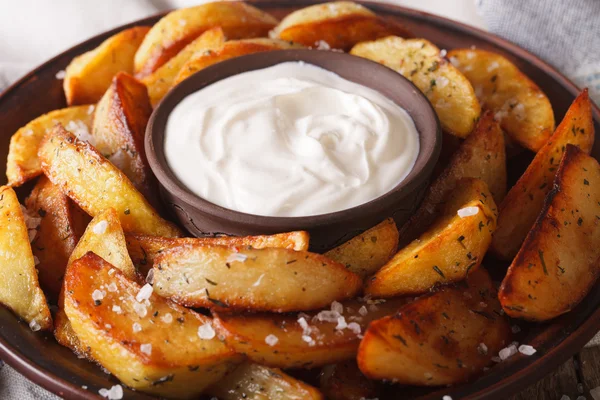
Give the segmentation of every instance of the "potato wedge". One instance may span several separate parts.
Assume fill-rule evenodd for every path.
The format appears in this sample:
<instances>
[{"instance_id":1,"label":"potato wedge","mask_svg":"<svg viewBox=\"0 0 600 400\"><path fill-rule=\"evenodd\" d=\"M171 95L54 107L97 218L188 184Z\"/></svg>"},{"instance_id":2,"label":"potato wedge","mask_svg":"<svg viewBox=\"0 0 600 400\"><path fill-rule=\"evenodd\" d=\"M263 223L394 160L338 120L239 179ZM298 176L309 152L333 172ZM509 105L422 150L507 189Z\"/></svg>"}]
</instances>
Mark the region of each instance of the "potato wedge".
<instances>
[{"instance_id":1,"label":"potato wedge","mask_svg":"<svg viewBox=\"0 0 600 400\"><path fill-rule=\"evenodd\" d=\"M45 296L39 285L34 258L31 250L26 221L21 206L13 189L3 185L0 189L0 303L11 309L14 313L27 322L32 330L48 330L52 328L52 320Z\"/></svg>"},{"instance_id":2,"label":"potato wedge","mask_svg":"<svg viewBox=\"0 0 600 400\"><path fill-rule=\"evenodd\" d=\"M303 46L288 42L276 39L257 38L253 39L238 40L225 42L220 48L210 49L205 52L199 53L184 64L175 79L175 84L179 83L195 73L214 64L229 59L249 54L261 52L287 49L298 48L303 48Z\"/></svg>"},{"instance_id":3,"label":"potato wedge","mask_svg":"<svg viewBox=\"0 0 600 400\"><path fill-rule=\"evenodd\" d=\"M271 33L272 37L295 42L307 46L325 49L340 49L346 51L350 50L357 43L393 35L407 37L411 34L400 25L383 19L362 5L348 1L338 1L309 6L293 12L285 17Z\"/></svg>"},{"instance_id":4,"label":"potato wedge","mask_svg":"<svg viewBox=\"0 0 600 400\"><path fill-rule=\"evenodd\" d=\"M328 400L359 400L379 398L380 391L376 382L368 379L364 376L358 367L355 360L351 360L323 367L320 377L320 389Z\"/></svg>"},{"instance_id":5,"label":"potato wedge","mask_svg":"<svg viewBox=\"0 0 600 400\"><path fill-rule=\"evenodd\" d=\"M154 108L166 94L175 84L175 78L186 62L190 59L197 53L220 48L226 40L223 30L219 27L215 27L206 31L201 35L186 46L172 58L159 68L150 74L142 78L142 82L147 86L149 98Z\"/></svg>"},{"instance_id":6,"label":"potato wedge","mask_svg":"<svg viewBox=\"0 0 600 400\"><path fill-rule=\"evenodd\" d=\"M98 102L109 87L114 75L121 71L133 74L134 64L134 57L137 50L150 28L141 26L127 29L116 34L107 39L95 49L74 58L67 67L63 86L68 105L86 104Z\"/></svg>"},{"instance_id":7,"label":"potato wedge","mask_svg":"<svg viewBox=\"0 0 600 400\"><path fill-rule=\"evenodd\" d=\"M541 212L503 280L499 293L499 299L508 316L543 322L569 311L582 301L593 286L600 275L600 207L600 165L598 161L575 146L568 144L559 168L553 189L549 194Z\"/></svg>"},{"instance_id":8,"label":"potato wedge","mask_svg":"<svg viewBox=\"0 0 600 400\"><path fill-rule=\"evenodd\" d=\"M335 248L330 250L323 255L346 266L348 270L358 275L363 279L379 270L396 253L398 246L398 230L392 217L388 219L349 240Z\"/></svg>"},{"instance_id":9,"label":"potato wedge","mask_svg":"<svg viewBox=\"0 0 600 400\"><path fill-rule=\"evenodd\" d=\"M374 41L360 43L352 48L351 54L370 59L392 68L413 82L425 95L430 101L436 112L445 131L461 138L467 137L474 128L481 111L480 106L472 86L462 73L440 55L440 49L425 39L404 39L392 36Z\"/></svg>"},{"instance_id":10,"label":"potato wedge","mask_svg":"<svg viewBox=\"0 0 600 400\"><path fill-rule=\"evenodd\" d=\"M520 145L533 151L538 151L550 137L555 125L554 113L548 98L534 82L526 76L510 61L499 54L479 49L455 49L448 52L448 57L471 83L483 107L493 111L503 130Z\"/></svg>"},{"instance_id":11,"label":"potato wedge","mask_svg":"<svg viewBox=\"0 0 600 400\"><path fill-rule=\"evenodd\" d=\"M229 311L242 310L285 312L308 310L322 308L334 301L344 300L353 297L360 289L362 281L357 275L347 270L343 265L318 254L279 248L256 249L249 247L245 249L196 243L192 245L183 245L169 250L156 259L153 269L154 273L154 290L163 297L171 298L180 304L191 307L204 307Z\"/></svg>"},{"instance_id":12,"label":"potato wedge","mask_svg":"<svg viewBox=\"0 0 600 400\"><path fill-rule=\"evenodd\" d=\"M270 314L215 314L214 325L218 332L225 337L225 343L254 362L272 367L289 368L312 368L355 358L361 336L371 321L393 314L409 300L405 299L394 299L380 303L374 300L369 302L354 300L341 303L333 302L330 309L318 312L280 315Z\"/></svg>"},{"instance_id":13,"label":"potato wedge","mask_svg":"<svg viewBox=\"0 0 600 400\"><path fill-rule=\"evenodd\" d=\"M125 277L123 273L90 251L81 258L74 261L67 270L65 281L65 311L77 336L84 345L88 347L93 358L125 384L134 389L155 395L173 398L194 398L203 392L205 388L219 380L240 361L240 357L222 343L214 334L210 318L196 313L151 293L144 295L140 286Z\"/></svg>"},{"instance_id":14,"label":"potato wedge","mask_svg":"<svg viewBox=\"0 0 600 400\"><path fill-rule=\"evenodd\" d=\"M198 238L169 238L153 236L132 234L127 234L126 237L129 254L137 268L144 274L147 274L149 269L154 265L154 261L160 254L169 249L183 245L212 245L235 246L244 247L249 246L258 249L270 247L285 248L298 251L307 251L309 246L309 236L307 232L303 231L296 231L294 232L284 233L272 235L266 235L239 237L230 236Z\"/></svg>"},{"instance_id":15,"label":"potato wedge","mask_svg":"<svg viewBox=\"0 0 600 400\"><path fill-rule=\"evenodd\" d=\"M402 249L365 284L365 294L381 297L425 293L438 284L444 284L461 281L470 273L479 267L492 239L492 234L496 226L496 207L491 194L483 181L471 178L466 178L457 182L456 188L447 199L443 212L433 225L420 237Z\"/></svg>"},{"instance_id":16,"label":"potato wedge","mask_svg":"<svg viewBox=\"0 0 600 400\"><path fill-rule=\"evenodd\" d=\"M513 260L543 206L545 197L550 191L561 159L567 144L572 144L581 148L586 154L590 154L594 141L594 128L590 100L585 89L573 103L553 135L537 154L525 172L511 189L499 207L498 225L493 238L491 249L498 257L507 260Z\"/></svg>"},{"instance_id":17,"label":"potato wedge","mask_svg":"<svg viewBox=\"0 0 600 400\"><path fill-rule=\"evenodd\" d=\"M271 368L248 362L246 362L238 367L224 378L206 390L210 395L221 400L237 400L241 399L252 400L324 400L323 395L315 388L288 375L279 369Z\"/></svg>"},{"instance_id":18,"label":"potato wedge","mask_svg":"<svg viewBox=\"0 0 600 400\"><path fill-rule=\"evenodd\" d=\"M88 144L78 140L61 126L57 125L44 139L40 147L39 154L44 172L53 183L58 186L85 211L93 217L110 208L114 208L117 212L124 231L153 235L170 237L181 235L180 230L172 224L161 218L142 195L138 192L126 176L107 160L96 150Z\"/></svg>"},{"instance_id":19,"label":"potato wedge","mask_svg":"<svg viewBox=\"0 0 600 400\"><path fill-rule=\"evenodd\" d=\"M42 174L41 164L38 155L39 146L46 133L59 123L66 127L82 140L89 140L94 110L94 106L89 105L85 106L78 106L52 111L37 118L18 130L11 138L6 171L8 182L11 186L19 186L29 180Z\"/></svg>"},{"instance_id":20,"label":"potato wedge","mask_svg":"<svg viewBox=\"0 0 600 400\"><path fill-rule=\"evenodd\" d=\"M360 345L357 358L359 367L366 376L375 379L383 379L394 380L401 384L424 386L450 385L463 382L479 374L511 339L511 331L508 321L502 314L491 279L483 267L468 276L467 281L456 286L446 286L439 291L430 295L424 296L401 308L396 315L387 317L371 323Z\"/></svg>"},{"instance_id":21,"label":"potato wedge","mask_svg":"<svg viewBox=\"0 0 600 400\"><path fill-rule=\"evenodd\" d=\"M222 28L225 35L228 39L236 39L266 36L271 29L275 27L278 21L270 15L254 7L242 2L213 2L192 7L180 9L170 12L152 27L135 55L135 72L138 77L144 77L155 71L173 57L182 49L205 31L218 26Z\"/></svg>"}]
</instances>

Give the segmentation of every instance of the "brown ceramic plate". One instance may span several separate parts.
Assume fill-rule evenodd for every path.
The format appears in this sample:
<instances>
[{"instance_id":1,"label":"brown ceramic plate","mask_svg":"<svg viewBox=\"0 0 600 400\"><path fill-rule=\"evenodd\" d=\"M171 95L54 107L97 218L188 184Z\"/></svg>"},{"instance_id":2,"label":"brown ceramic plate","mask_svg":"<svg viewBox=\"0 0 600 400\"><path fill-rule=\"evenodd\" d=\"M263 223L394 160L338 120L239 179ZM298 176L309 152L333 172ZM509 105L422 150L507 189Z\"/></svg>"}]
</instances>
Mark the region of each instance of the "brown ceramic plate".
<instances>
[{"instance_id":1,"label":"brown ceramic plate","mask_svg":"<svg viewBox=\"0 0 600 400\"><path fill-rule=\"evenodd\" d=\"M393 399L401 392L403 398L439 400L445 393L455 399L503 399L527 386L549 373L583 347L600 329L600 283L573 311L546 324L532 325L520 324L522 331L517 340L533 345L539 352L530 357L518 355L488 371L484 376L470 383L450 388L418 390L396 387L389 388ZM19 322L13 314L0 306L0 358L38 384L67 399L100 398L98 390L118 383L116 379L89 362L78 359L68 350L57 344L51 336L31 332L27 325ZM540 86L551 100L558 122L578 92L578 88L554 69L531 54L504 40L482 31L439 17L396 6L362 2L377 13L398 20L412 30L416 36L426 38L445 49L475 46L500 53L512 60L520 69ZM95 47L108 37L121 29L135 25L150 25L159 19L155 16L121 27L90 39L52 59L30 73L0 95L0 179L4 180L4 170L10 136L20 127L41 114L65 106L61 82L54 77L57 72L64 69L73 57ZM294 1L262 0L254 3L279 18L294 10L318 2L307 0ZM510 164L512 178L519 175L530 160L528 156L523 156ZM486 263L488 269L501 275L507 265ZM146 399L146 395L126 390L124 399ZM594 114L596 131L600 133L600 110L595 107ZM592 154L600 160L600 141L596 141Z\"/></svg>"}]
</instances>

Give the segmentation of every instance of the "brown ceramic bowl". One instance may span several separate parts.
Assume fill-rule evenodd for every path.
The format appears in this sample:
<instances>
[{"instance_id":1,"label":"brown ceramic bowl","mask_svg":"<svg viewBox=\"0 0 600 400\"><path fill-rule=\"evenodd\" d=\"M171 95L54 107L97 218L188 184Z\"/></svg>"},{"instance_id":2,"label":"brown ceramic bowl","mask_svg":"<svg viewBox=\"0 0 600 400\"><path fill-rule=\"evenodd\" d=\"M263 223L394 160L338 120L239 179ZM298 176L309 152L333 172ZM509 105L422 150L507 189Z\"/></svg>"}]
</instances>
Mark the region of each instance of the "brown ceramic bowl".
<instances>
[{"instance_id":1,"label":"brown ceramic bowl","mask_svg":"<svg viewBox=\"0 0 600 400\"><path fill-rule=\"evenodd\" d=\"M400 226L415 210L421 199L439 155L441 147L441 130L437 116L427 98L409 81L395 71L369 60L344 53L301 49L264 52L231 59L201 70L172 89L154 110L146 130L145 148L149 163L160 184L162 196L168 209L172 211L182 226L195 236L270 234L298 230L307 230L311 237L311 248L315 250L326 250L389 217L393 217ZM325 214L302 217L276 217L253 215L224 208L195 195L182 184L168 166L164 153L165 128L171 111L187 96L213 83L240 73L265 68L288 61L303 61L331 71L346 79L378 91L406 110L414 120L420 139L420 148L415 165L407 177L389 192L371 201L349 209Z\"/></svg>"}]
</instances>

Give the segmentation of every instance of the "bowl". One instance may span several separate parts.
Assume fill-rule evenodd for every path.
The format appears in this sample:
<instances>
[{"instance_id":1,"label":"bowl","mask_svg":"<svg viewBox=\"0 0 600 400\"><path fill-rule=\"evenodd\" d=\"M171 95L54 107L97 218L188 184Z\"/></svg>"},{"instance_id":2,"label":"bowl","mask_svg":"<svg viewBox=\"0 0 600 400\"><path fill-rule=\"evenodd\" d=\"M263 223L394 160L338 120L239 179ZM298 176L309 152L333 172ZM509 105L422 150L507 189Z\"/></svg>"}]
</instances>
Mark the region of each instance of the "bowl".
<instances>
[{"instance_id":1,"label":"bowl","mask_svg":"<svg viewBox=\"0 0 600 400\"><path fill-rule=\"evenodd\" d=\"M316 251L323 251L335 246L389 217L393 217L397 224L401 225L412 215L423 196L441 149L441 128L436 114L427 98L408 80L391 69L366 59L338 52L309 50L274 51L252 54L226 61L199 71L172 89L153 112L146 130L145 147L149 163L160 184L161 194L166 206L175 216L182 226L195 236L242 235L270 234L298 230L308 231L311 237L311 248ZM194 194L182 184L168 166L164 152L165 127L170 113L186 96L222 79L245 72L265 68L288 61L302 61L333 72L348 80L376 90L406 110L413 119L419 135L420 148L414 167L407 177L390 191L366 203L344 210L318 215L295 217L277 217L254 215L236 211L219 206Z\"/></svg>"}]
</instances>

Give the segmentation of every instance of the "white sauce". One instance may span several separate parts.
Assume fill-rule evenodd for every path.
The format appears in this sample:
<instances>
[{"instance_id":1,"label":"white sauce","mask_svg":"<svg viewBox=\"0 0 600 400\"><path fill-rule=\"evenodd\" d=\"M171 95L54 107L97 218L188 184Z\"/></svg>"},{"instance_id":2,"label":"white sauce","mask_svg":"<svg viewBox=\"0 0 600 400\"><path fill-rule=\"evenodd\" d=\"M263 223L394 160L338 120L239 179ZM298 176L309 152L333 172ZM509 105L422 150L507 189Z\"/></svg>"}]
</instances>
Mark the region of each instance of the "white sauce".
<instances>
[{"instance_id":1,"label":"white sauce","mask_svg":"<svg viewBox=\"0 0 600 400\"><path fill-rule=\"evenodd\" d=\"M247 72L217 82L189 95L176 106L168 118L164 143L167 162L177 178L195 194L222 207L255 215L287 217L316 215L343 210L368 202L388 192L406 177L413 167L419 151L419 137L413 121L406 111L378 92L342 78L336 74L316 66L299 62L287 62L264 69Z\"/></svg>"}]
</instances>

